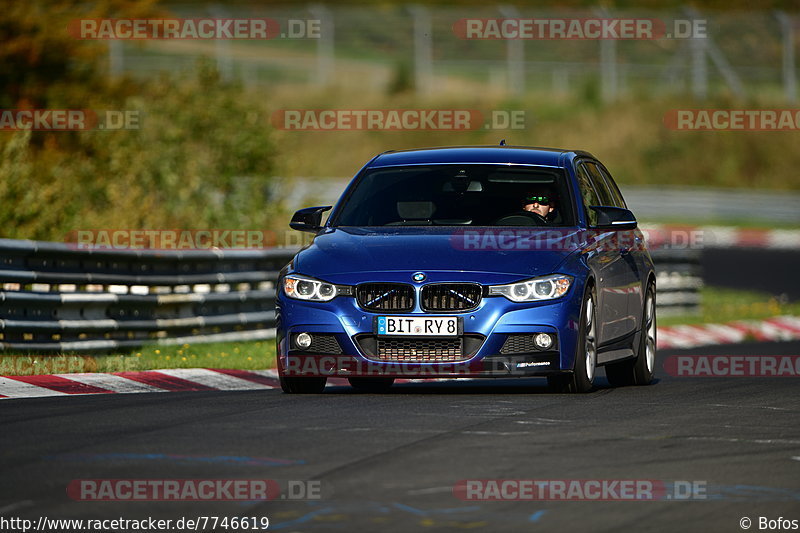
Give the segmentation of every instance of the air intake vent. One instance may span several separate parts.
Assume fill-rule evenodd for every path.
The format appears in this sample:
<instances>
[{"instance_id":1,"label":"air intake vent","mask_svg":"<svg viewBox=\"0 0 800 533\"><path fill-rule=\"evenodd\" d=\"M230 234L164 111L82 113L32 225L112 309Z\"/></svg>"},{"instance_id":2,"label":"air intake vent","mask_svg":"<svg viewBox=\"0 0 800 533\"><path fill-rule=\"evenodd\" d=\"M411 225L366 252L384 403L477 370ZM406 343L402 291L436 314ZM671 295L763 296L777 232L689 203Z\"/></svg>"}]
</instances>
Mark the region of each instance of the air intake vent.
<instances>
[{"instance_id":1,"label":"air intake vent","mask_svg":"<svg viewBox=\"0 0 800 533\"><path fill-rule=\"evenodd\" d=\"M356 292L357 300L360 306L366 310L373 311L409 311L413 309L414 305L414 290L412 286L406 284L392 283L366 283L356 286Z\"/></svg>"},{"instance_id":2,"label":"air intake vent","mask_svg":"<svg viewBox=\"0 0 800 533\"><path fill-rule=\"evenodd\" d=\"M548 351L540 348L534 343L535 334L510 334L506 339L499 353L506 355L515 354L521 354ZM558 350L556 343L547 350Z\"/></svg>"},{"instance_id":3,"label":"air intake vent","mask_svg":"<svg viewBox=\"0 0 800 533\"><path fill-rule=\"evenodd\" d=\"M477 308L481 301L483 291L481 285L470 283L443 283L439 284L428 284L423 287L421 296L422 304L422 308L427 311L443 312L466 311Z\"/></svg>"},{"instance_id":4,"label":"air intake vent","mask_svg":"<svg viewBox=\"0 0 800 533\"><path fill-rule=\"evenodd\" d=\"M412 362L457 362L470 358L463 355L462 338L454 339L377 339L377 354L376 359L383 361Z\"/></svg>"}]
</instances>

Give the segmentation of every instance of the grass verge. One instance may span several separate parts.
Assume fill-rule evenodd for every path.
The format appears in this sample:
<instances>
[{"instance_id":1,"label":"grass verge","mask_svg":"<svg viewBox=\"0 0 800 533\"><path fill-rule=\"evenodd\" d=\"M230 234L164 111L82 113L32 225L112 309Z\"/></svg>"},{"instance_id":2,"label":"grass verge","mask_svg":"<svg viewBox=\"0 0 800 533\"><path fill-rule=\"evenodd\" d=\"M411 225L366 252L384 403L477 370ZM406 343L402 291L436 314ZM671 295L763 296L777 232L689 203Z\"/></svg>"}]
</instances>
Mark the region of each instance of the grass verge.
<instances>
[{"instance_id":1,"label":"grass verge","mask_svg":"<svg viewBox=\"0 0 800 533\"><path fill-rule=\"evenodd\" d=\"M791 302L764 292L728 289L715 287L705 287L701 289L702 307L701 312L695 315L678 315L658 318L658 326L692 325L710 323L723 323L738 320L747 320L762 319L778 315L800 315L800 302Z\"/></svg>"},{"instance_id":2,"label":"grass verge","mask_svg":"<svg viewBox=\"0 0 800 533\"><path fill-rule=\"evenodd\" d=\"M9 354L0 356L0 375L30 375L87 372L109 372L136 371L171 368L224 368L253 370L271 368L275 367L275 346L273 340L264 341L236 342L167 346L148 346L134 352L123 354L97 355L77 355L71 354L49 355L27 354Z\"/></svg>"}]
</instances>

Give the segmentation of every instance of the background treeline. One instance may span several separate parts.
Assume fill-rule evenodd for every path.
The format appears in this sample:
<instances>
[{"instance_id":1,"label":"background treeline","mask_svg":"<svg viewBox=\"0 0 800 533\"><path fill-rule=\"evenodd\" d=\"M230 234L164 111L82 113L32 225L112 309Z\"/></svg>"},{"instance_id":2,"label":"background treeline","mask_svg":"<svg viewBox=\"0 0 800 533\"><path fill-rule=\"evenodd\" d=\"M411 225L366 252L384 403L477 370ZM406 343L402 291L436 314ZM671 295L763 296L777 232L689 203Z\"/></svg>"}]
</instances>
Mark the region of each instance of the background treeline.
<instances>
[{"instance_id":1,"label":"background treeline","mask_svg":"<svg viewBox=\"0 0 800 533\"><path fill-rule=\"evenodd\" d=\"M724 93L697 102L689 95L660 95L634 88L615 102L602 101L599 78L588 78L564 96L540 91L513 98L484 88L485 80L452 83L459 89L424 99L415 92L408 65L396 65L384 92L357 88L373 86L370 76L380 68L371 50L343 50L336 67L367 73L356 79L356 88L320 87L302 80L266 86L246 86L217 72L212 42L181 42L180 47L194 46L206 57L179 71L136 77L109 74L109 42L76 40L67 33L68 21L79 18L121 18L166 17L182 3L111 0L94 3L67 0L0 2L0 108L134 110L141 117L138 130L61 132L0 131L0 237L58 240L77 229L228 228L285 229L288 218L281 198L290 190L292 176L320 178L352 176L365 161L383 150L442 145L495 144L504 137L510 144L578 148L590 151L606 162L623 187L636 184L660 184L800 190L799 132L676 132L664 127L663 116L672 108L786 108L779 90L749 95L744 101ZM269 124L272 112L282 109L401 109L406 108L478 109L488 115L495 110L526 111L525 129L511 130L385 132L379 131L299 132L276 130ZM251 58L248 42L227 42L233 58ZM774 1L757 7L795 9L797 4ZM577 0L547 4L569 7L597 4ZM276 42L268 50L285 60L281 47L293 44ZM710 0L695 5L705 8L730 7ZM611 2L608 7L627 7L628 2ZM682 3L668 3L651 7L676 7ZM315 58L296 55L306 62Z\"/></svg>"},{"instance_id":2,"label":"background treeline","mask_svg":"<svg viewBox=\"0 0 800 533\"><path fill-rule=\"evenodd\" d=\"M115 131L45 132L30 131L0 132L0 224L2 237L60 240L71 230L103 228L194 228L198 227L267 228L277 206L270 180L274 164L274 152L262 101L248 96L237 83L223 83L211 62L200 61L192 73L166 74L151 81L107 76L108 42L74 40L67 32L67 21L78 18L166 16L149 1L85 3L59 0L50 2L4 2L0 23L0 109L56 109L133 110L139 114L139 129Z\"/></svg>"}]
</instances>

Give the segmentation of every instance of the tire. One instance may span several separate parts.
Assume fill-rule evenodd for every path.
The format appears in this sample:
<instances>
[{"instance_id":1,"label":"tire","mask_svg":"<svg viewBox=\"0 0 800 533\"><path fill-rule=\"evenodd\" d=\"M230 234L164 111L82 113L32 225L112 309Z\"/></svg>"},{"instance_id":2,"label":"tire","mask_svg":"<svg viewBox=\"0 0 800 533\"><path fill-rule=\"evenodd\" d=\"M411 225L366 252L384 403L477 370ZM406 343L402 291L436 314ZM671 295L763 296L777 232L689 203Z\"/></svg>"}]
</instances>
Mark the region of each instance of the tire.
<instances>
[{"instance_id":1,"label":"tire","mask_svg":"<svg viewBox=\"0 0 800 533\"><path fill-rule=\"evenodd\" d=\"M279 376L280 386L284 393L291 394L317 394L323 392L327 381L327 377L291 377Z\"/></svg>"},{"instance_id":2,"label":"tire","mask_svg":"<svg viewBox=\"0 0 800 533\"><path fill-rule=\"evenodd\" d=\"M635 385L647 385L653 382L657 342L656 296L654 283L649 282L645 296L645 302L643 310L642 327L638 349L635 358L607 365L605 369L607 378L610 384L615 387Z\"/></svg>"},{"instance_id":3,"label":"tire","mask_svg":"<svg viewBox=\"0 0 800 533\"><path fill-rule=\"evenodd\" d=\"M283 392L287 394L317 394L323 392L327 381L327 377L289 377L284 375L284 370L281 362L281 358L277 356L277 363L280 385ZM276 354L281 354L279 341L276 337Z\"/></svg>"},{"instance_id":4,"label":"tire","mask_svg":"<svg viewBox=\"0 0 800 533\"><path fill-rule=\"evenodd\" d=\"M389 391L395 380L395 378L387 377L381 377L365 378L348 378L350 385L356 390L364 392L377 393Z\"/></svg>"},{"instance_id":5,"label":"tire","mask_svg":"<svg viewBox=\"0 0 800 533\"><path fill-rule=\"evenodd\" d=\"M580 317L580 324L573 371L568 374L559 374L548 376L548 385L552 391L562 393L583 393L591 391L594 387L594 382L597 369L597 330L596 307L596 296L594 286L587 290L582 303Z\"/></svg>"}]
</instances>

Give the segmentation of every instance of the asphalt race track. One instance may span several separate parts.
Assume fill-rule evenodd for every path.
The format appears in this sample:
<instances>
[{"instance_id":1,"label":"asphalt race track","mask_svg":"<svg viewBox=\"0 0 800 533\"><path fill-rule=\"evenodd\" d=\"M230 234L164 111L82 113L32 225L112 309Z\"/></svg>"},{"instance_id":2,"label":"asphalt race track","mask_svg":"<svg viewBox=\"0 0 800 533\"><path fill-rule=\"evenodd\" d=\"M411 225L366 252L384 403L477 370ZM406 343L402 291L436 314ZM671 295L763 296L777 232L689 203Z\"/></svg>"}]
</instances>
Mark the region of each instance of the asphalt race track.
<instances>
[{"instance_id":1,"label":"asphalt race track","mask_svg":"<svg viewBox=\"0 0 800 533\"><path fill-rule=\"evenodd\" d=\"M322 395L284 395L278 390L256 391L94 395L0 401L1 454L0 519L145 518L249 517L269 517L269 530L286 531L670 531L742 531L739 520L750 518L752 530L759 530L759 518L800 520L800 391L796 377L677 377L661 368L656 383L647 387L609 389L601 372L598 390L587 395L550 394L541 379L399 384L386 394L363 394L345 386L330 388ZM196 480L276 480L285 498L272 501L83 501L66 487L84 480ZM453 490L460 480L563 480L647 481L662 489L654 501L544 501L530 497L521 501L461 500ZM774 294L798 290L793 269L768 277L750 277L741 271L769 258L772 265L797 262L798 253L750 260L705 252L706 277L712 284L725 285L724 265L736 260L738 277ZM681 355L799 356L800 342L758 343L659 351L659 367ZM302 485L319 492L316 498L300 493ZM210 521L197 530L212 531Z\"/></svg>"},{"instance_id":2,"label":"asphalt race track","mask_svg":"<svg viewBox=\"0 0 800 533\"><path fill-rule=\"evenodd\" d=\"M256 392L107 395L3 401L0 406L3 431L1 515L28 518L172 518L204 516L268 516L271 531L387 531L477 529L495 531L641 531L738 531L741 517L800 518L800 400L796 378L703 378L671 377L662 371L656 385L612 390L603 379L597 392L578 396L550 394L539 379L397 385L389 394L363 394L341 386L321 395L289 396L274 390ZM72 501L65 490L72 479L273 479L284 487L290 479L318 481L321 499L265 502L118 502ZM695 482L704 498L690 501L466 501L454 497L453 485L464 479L605 480L656 480L668 488L683 481ZM659 352L660 361L678 353L707 354L800 355L799 341Z\"/></svg>"}]
</instances>

